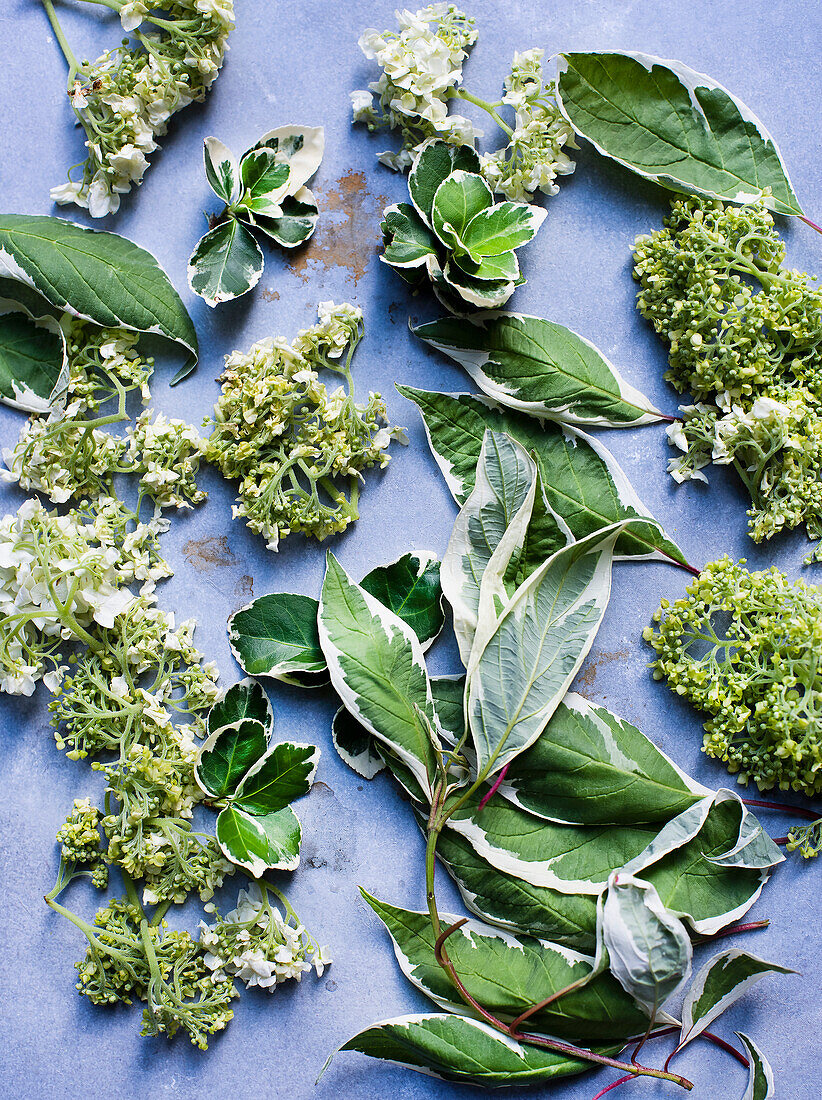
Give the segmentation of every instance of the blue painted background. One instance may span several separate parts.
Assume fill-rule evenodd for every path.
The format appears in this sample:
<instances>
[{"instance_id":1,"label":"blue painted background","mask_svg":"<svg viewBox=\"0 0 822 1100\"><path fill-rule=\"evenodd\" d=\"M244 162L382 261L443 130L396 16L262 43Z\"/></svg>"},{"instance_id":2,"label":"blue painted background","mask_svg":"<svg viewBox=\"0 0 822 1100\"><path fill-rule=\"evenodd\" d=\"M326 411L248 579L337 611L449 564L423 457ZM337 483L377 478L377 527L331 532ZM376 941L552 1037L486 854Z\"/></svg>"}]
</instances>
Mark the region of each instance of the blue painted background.
<instances>
[{"instance_id":1,"label":"blue painted background","mask_svg":"<svg viewBox=\"0 0 822 1100\"><path fill-rule=\"evenodd\" d=\"M413 342L405 321L435 315L428 299L409 299L400 280L376 260L382 206L404 197L404 182L375 162L385 140L349 125L348 93L375 76L355 44L363 27L393 25L391 3L236 0L238 23L225 69L206 103L179 114L141 187L106 224L151 250L165 266L192 313L203 349L200 369L184 386L169 390L170 362L157 370L154 407L200 424L219 393L215 380L225 353L273 333L291 336L314 320L318 301L351 299L365 310L367 332L353 369L360 392L382 390L394 420L409 425L411 445L364 488L361 520L332 547L356 576L412 547L443 552L456 510L428 452L417 411L393 390L394 381L450 391L469 388L461 371ZM386 778L363 783L336 758L328 732L335 703L328 692L304 693L279 686L272 689L278 733L316 742L324 749L316 787L299 809L306 829L302 867L285 883L289 896L314 934L331 945L336 961L323 978L266 993L244 992L228 1030L203 1054L186 1042L140 1039L139 1009L98 1010L73 993L74 961L83 951L80 933L42 904L58 867L54 835L76 797L97 793L94 773L58 754L47 726L46 691L30 699L4 699L0 778L1 1095L25 1098L276 1098L331 1100L473 1096L477 1093L351 1055L339 1056L316 1087L314 1081L329 1051L373 1020L429 1007L398 973L386 935L357 893L358 883L391 901L417 908L423 904L422 843L409 812ZM625 48L678 58L729 86L759 114L779 140L798 194L812 217L822 215L819 175L819 47L822 19L817 0L568 0L564 3L466 0L481 36L465 71L469 88L493 99L515 49ZM629 248L636 233L656 229L667 207L665 194L583 149L523 263L528 282L514 297L516 308L564 322L592 340L659 406L674 411L676 397L663 381L665 352L634 307ZM272 126L295 122L326 127L326 157L315 181L322 214L316 238L296 262L267 247L265 275L254 294L212 312L185 288L185 260L205 226L201 210L215 207L201 170L201 139L214 133L239 153ZM294 535L275 556L230 515L232 488L210 472L204 478L211 499L193 515L176 520L163 545L177 575L162 587L161 605L199 620L198 643L220 665L226 686L240 675L226 644L225 617L255 595L279 588L318 593L323 549ZM780 1100L818 1098L820 867L793 860L780 867L752 913L772 920L770 929L745 941L748 948L803 972L763 983L716 1026L726 1037L740 1027L761 1041L775 1068ZM47 192L83 154L64 95L64 65L37 0L4 0L0 13L2 100L0 190L3 211L54 214ZM725 770L702 757L699 717L649 677L640 632L662 596L680 595L688 577L669 565L618 565L610 608L577 687L638 724L699 781L719 787L727 780ZM604 435L646 501L697 566L725 552L759 566L775 563L797 577L807 544L801 532L757 549L745 535L745 499L728 471L711 471L711 487L675 487L664 471L669 453L661 427ZM700 1100L743 1096L743 1069L708 1046L698 1043L677 1062ZM64 24L78 56L96 56L121 37L117 23L105 10L66 2ZM792 265L822 270L822 240L799 223L783 225ZM549 1088L508 1094L586 1100L615 1076L609 1070ZM0 444L12 444L23 416L0 407ZM457 654L441 643L430 658L435 673L455 670ZM93 914L95 893L79 883L70 892L71 907ZM649 1100L677 1091L646 1081L626 1086ZM16 510L24 494L2 487L3 511ZM200 914L193 907L173 914L189 928ZM442 906L458 906L448 883L441 883Z\"/></svg>"}]
</instances>

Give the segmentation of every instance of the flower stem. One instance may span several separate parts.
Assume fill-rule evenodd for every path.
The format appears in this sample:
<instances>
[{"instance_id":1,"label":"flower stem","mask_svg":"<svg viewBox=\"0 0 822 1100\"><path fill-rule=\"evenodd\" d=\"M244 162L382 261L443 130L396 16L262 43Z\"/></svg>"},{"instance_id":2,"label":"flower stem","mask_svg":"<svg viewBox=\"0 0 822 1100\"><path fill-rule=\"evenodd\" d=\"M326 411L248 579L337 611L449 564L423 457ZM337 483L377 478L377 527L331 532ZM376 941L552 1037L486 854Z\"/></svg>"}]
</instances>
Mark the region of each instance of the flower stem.
<instances>
[{"instance_id":1,"label":"flower stem","mask_svg":"<svg viewBox=\"0 0 822 1100\"><path fill-rule=\"evenodd\" d=\"M71 90L76 74L81 68L67 40L57 17L52 0L42 0L46 13L59 45L69 66L68 89Z\"/></svg>"},{"instance_id":2,"label":"flower stem","mask_svg":"<svg viewBox=\"0 0 822 1100\"><path fill-rule=\"evenodd\" d=\"M484 110L492 117L497 124L509 137L513 137L513 130L502 118L491 103L473 95L462 88L457 88L454 93L456 97L463 99Z\"/></svg>"}]
</instances>

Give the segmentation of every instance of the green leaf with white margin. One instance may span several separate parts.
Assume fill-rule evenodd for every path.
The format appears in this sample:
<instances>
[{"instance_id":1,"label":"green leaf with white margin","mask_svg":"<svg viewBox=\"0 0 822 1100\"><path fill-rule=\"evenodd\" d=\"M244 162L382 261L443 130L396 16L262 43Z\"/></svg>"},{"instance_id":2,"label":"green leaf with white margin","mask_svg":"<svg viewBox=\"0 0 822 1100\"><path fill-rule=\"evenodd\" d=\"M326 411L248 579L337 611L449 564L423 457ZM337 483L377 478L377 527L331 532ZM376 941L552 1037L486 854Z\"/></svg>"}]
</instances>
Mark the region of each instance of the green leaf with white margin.
<instances>
[{"instance_id":1,"label":"green leaf with white margin","mask_svg":"<svg viewBox=\"0 0 822 1100\"><path fill-rule=\"evenodd\" d=\"M195 770L196 780L205 793L214 799L233 795L251 766L265 754L268 746L268 732L262 722L249 718L244 718L217 730L208 737L199 750Z\"/></svg>"},{"instance_id":2,"label":"green leaf with white margin","mask_svg":"<svg viewBox=\"0 0 822 1100\"><path fill-rule=\"evenodd\" d=\"M573 692L567 692L535 743L511 764L498 794L538 817L560 823L587 825L614 824L641 824L666 822L711 793L686 775L635 726Z\"/></svg>"},{"instance_id":3,"label":"green leaf with white margin","mask_svg":"<svg viewBox=\"0 0 822 1100\"><path fill-rule=\"evenodd\" d=\"M421 644L411 628L350 578L329 551L319 610L319 636L330 674L332 684L347 708L365 728L395 751L426 792L430 793L436 769L435 732L436 717Z\"/></svg>"},{"instance_id":4,"label":"green leaf with white margin","mask_svg":"<svg viewBox=\"0 0 822 1100\"><path fill-rule=\"evenodd\" d=\"M531 204L505 201L479 212L470 222L461 236L461 241L472 258L478 262L480 258L499 256L515 250L532 240L548 213L544 209Z\"/></svg>"},{"instance_id":5,"label":"green leaf with white margin","mask_svg":"<svg viewBox=\"0 0 822 1100\"><path fill-rule=\"evenodd\" d=\"M204 141L203 155L206 178L214 193L226 204L232 204L240 195L240 167L235 156L225 144L215 137L207 137Z\"/></svg>"},{"instance_id":6,"label":"green leaf with white margin","mask_svg":"<svg viewBox=\"0 0 822 1100\"><path fill-rule=\"evenodd\" d=\"M375 744L375 739L350 713L345 707L340 707L335 714L332 723L332 742L342 760L357 774L369 781L385 769L386 765Z\"/></svg>"},{"instance_id":7,"label":"green leaf with white margin","mask_svg":"<svg viewBox=\"0 0 822 1100\"><path fill-rule=\"evenodd\" d=\"M432 552L421 551L403 554L393 562L372 569L361 581L361 587L411 627L425 651L439 634L444 623L440 574L440 562Z\"/></svg>"},{"instance_id":8,"label":"green leaf with white margin","mask_svg":"<svg viewBox=\"0 0 822 1100\"><path fill-rule=\"evenodd\" d=\"M255 719L263 724L269 737L274 725L274 713L267 695L259 683L247 678L233 685L213 704L208 713L206 721L207 734L211 735L221 728L247 718Z\"/></svg>"},{"instance_id":9,"label":"green leaf with white margin","mask_svg":"<svg viewBox=\"0 0 822 1100\"><path fill-rule=\"evenodd\" d=\"M188 281L191 289L203 299L212 308L223 302L232 300L251 290L260 279L264 265L263 254L253 235L236 217L231 218L217 226L202 237L188 260Z\"/></svg>"},{"instance_id":10,"label":"green leaf with white margin","mask_svg":"<svg viewBox=\"0 0 822 1100\"><path fill-rule=\"evenodd\" d=\"M518 260L514 252L510 251L497 256L485 257L475 260L470 255L454 253L449 263L449 267L453 271L452 263L470 278L482 282L499 281L512 282L520 279L520 269Z\"/></svg>"},{"instance_id":11,"label":"green leaf with white margin","mask_svg":"<svg viewBox=\"0 0 822 1100\"><path fill-rule=\"evenodd\" d=\"M438 139L430 139L420 150L409 172L408 187L411 200L426 224L431 225L432 209L435 195L440 184L455 171L462 171L474 174L480 174L481 166L478 154L472 146L457 146Z\"/></svg>"},{"instance_id":12,"label":"green leaf with white margin","mask_svg":"<svg viewBox=\"0 0 822 1100\"><path fill-rule=\"evenodd\" d=\"M735 1032L746 1049L749 1061L749 1076L747 1088L742 1100L771 1100L775 1095L775 1088L773 1072L770 1064L757 1044L748 1036L741 1032Z\"/></svg>"},{"instance_id":13,"label":"green leaf with white margin","mask_svg":"<svg viewBox=\"0 0 822 1100\"><path fill-rule=\"evenodd\" d=\"M682 922L665 908L655 888L649 883L622 872L616 872L611 876L602 912L602 938L608 953L610 971L652 1021L690 974L692 955L691 940Z\"/></svg>"},{"instance_id":14,"label":"green leaf with white margin","mask_svg":"<svg viewBox=\"0 0 822 1100\"><path fill-rule=\"evenodd\" d=\"M521 1044L483 1022L455 1014L422 1013L394 1018L372 1025L345 1043L339 1050L357 1052L449 1081L495 1087L509 1087L549 1081L561 1077L578 1074L590 1069L591 1063L533 1046ZM598 1048L598 1053L615 1054L620 1047Z\"/></svg>"},{"instance_id":15,"label":"green leaf with white margin","mask_svg":"<svg viewBox=\"0 0 822 1100\"><path fill-rule=\"evenodd\" d=\"M527 935L509 935L472 919L448 936L447 953L469 994L498 1018L509 1023L529 1007L591 974L594 960L562 946ZM589 982L528 1018L528 1029L584 1046L621 1041L644 1031L646 1021L616 981L605 971L592 977ZM428 912L410 911L382 902L361 889L364 898L383 922L392 938L396 958L405 976L442 1009L470 1014L435 956L436 938ZM457 921L458 917L441 913L443 928Z\"/></svg>"},{"instance_id":16,"label":"green leaf with white margin","mask_svg":"<svg viewBox=\"0 0 822 1100\"><path fill-rule=\"evenodd\" d=\"M613 366L591 342L561 324L537 317L505 312L488 312L467 320L444 317L413 329L415 335L459 363L486 395L503 405L528 414L584 427L635 427L665 419L644 395L626 382Z\"/></svg>"},{"instance_id":17,"label":"green leaf with white margin","mask_svg":"<svg viewBox=\"0 0 822 1100\"><path fill-rule=\"evenodd\" d=\"M318 601L312 597L291 593L271 593L259 597L230 616L228 622L229 639L233 654L244 671L253 676L268 676L287 683L294 683L294 674L298 672L302 676L297 682L302 686L308 686L304 677L312 676L317 686L328 681L326 661L320 646L317 625Z\"/></svg>"},{"instance_id":18,"label":"green leaf with white margin","mask_svg":"<svg viewBox=\"0 0 822 1100\"><path fill-rule=\"evenodd\" d=\"M493 193L484 178L478 174L456 170L442 182L435 193L431 213L431 223L437 237L447 248L466 250L462 242L462 237L469 224L475 216L493 205Z\"/></svg>"},{"instance_id":19,"label":"green leaf with white margin","mask_svg":"<svg viewBox=\"0 0 822 1100\"><path fill-rule=\"evenodd\" d=\"M274 151L278 161L288 163L290 173L288 192L294 196L316 172L320 165L324 152L324 131L322 127L307 127L292 125L287 125L269 131L260 138L252 149L268 148Z\"/></svg>"},{"instance_id":20,"label":"green leaf with white margin","mask_svg":"<svg viewBox=\"0 0 822 1100\"><path fill-rule=\"evenodd\" d=\"M198 343L192 320L166 274L151 254L117 234L85 228L59 218L14 214L0 215L0 274L22 282L39 293L53 306L104 327L121 327L134 331L156 334L176 342L189 352L189 359L171 382L177 383L194 369L198 354Z\"/></svg>"},{"instance_id":21,"label":"green leaf with white margin","mask_svg":"<svg viewBox=\"0 0 822 1100\"><path fill-rule=\"evenodd\" d=\"M251 877L258 878L268 869L293 870L299 865L299 852L301 840L301 827L298 819L289 806L274 813L262 816L252 816L233 804L221 811L216 822L216 838L226 858L246 870Z\"/></svg>"},{"instance_id":22,"label":"green leaf with white margin","mask_svg":"<svg viewBox=\"0 0 822 1100\"><path fill-rule=\"evenodd\" d=\"M46 413L63 400L68 383L68 363L64 333L58 321L49 314L41 315L42 309L33 315L21 302L0 298L0 400L10 406L27 412Z\"/></svg>"},{"instance_id":23,"label":"green leaf with white margin","mask_svg":"<svg viewBox=\"0 0 822 1100\"><path fill-rule=\"evenodd\" d=\"M279 159L275 150L265 147L249 150L244 154L240 163L240 171L244 190L243 205L250 205L249 200L266 196L272 204L276 204L277 200L291 190L290 169L288 164Z\"/></svg>"},{"instance_id":24,"label":"green leaf with white margin","mask_svg":"<svg viewBox=\"0 0 822 1100\"><path fill-rule=\"evenodd\" d=\"M265 216L256 210L254 216L254 225L282 247L293 248L305 243L314 233L318 219L318 209L313 192L308 187L302 187L293 195L285 195L280 202L281 214L275 218Z\"/></svg>"},{"instance_id":25,"label":"green leaf with white margin","mask_svg":"<svg viewBox=\"0 0 822 1100\"><path fill-rule=\"evenodd\" d=\"M235 794L236 805L255 816L271 815L308 793L313 783L320 757L320 749L313 745L285 741L269 747L263 756L252 765L245 775Z\"/></svg>"},{"instance_id":26,"label":"green leaf with white margin","mask_svg":"<svg viewBox=\"0 0 822 1100\"><path fill-rule=\"evenodd\" d=\"M449 259L442 271L442 278L447 287L458 295L462 300L475 307L487 309L498 308L506 303L516 288L525 279L484 281L474 279Z\"/></svg>"},{"instance_id":27,"label":"green leaf with white margin","mask_svg":"<svg viewBox=\"0 0 822 1100\"><path fill-rule=\"evenodd\" d=\"M395 268L413 268L422 266L429 255L436 255L436 242L430 230L423 222L416 210L406 202L390 206L384 211L383 220L380 227L385 239L384 250L380 257L383 262Z\"/></svg>"},{"instance_id":28,"label":"green leaf with white margin","mask_svg":"<svg viewBox=\"0 0 822 1100\"><path fill-rule=\"evenodd\" d=\"M623 525L614 525L559 550L523 582L499 617L492 603L484 607L483 590L494 584L496 569L486 569L482 579L479 617L468 669L466 712L477 759L478 774L487 778L500 771L539 737L570 685L591 646L605 612L610 595L614 545Z\"/></svg>"},{"instance_id":29,"label":"green leaf with white margin","mask_svg":"<svg viewBox=\"0 0 822 1100\"><path fill-rule=\"evenodd\" d=\"M798 215L802 213L780 153L770 133L749 108L715 80L679 62L633 52L560 53L558 60L557 101L575 131L592 143L599 152L644 177L674 191L739 203L762 200L769 209L779 214Z\"/></svg>"},{"instance_id":30,"label":"green leaf with white margin","mask_svg":"<svg viewBox=\"0 0 822 1100\"><path fill-rule=\"evenodd\" d=\"M681 1010L682 1024L677 1050L681 1049L696 1038L728 1008L764 977L770 974L795 974L793 970L767 961L738 948L730 948L712 957L695 976L688 990Z\"/></svg>"},{"instance_id":31,"label":"green leaf with white margin","mask_svg":"<svg viewBox=\"0 0 822 1100\"><path fill-rule=\"evenodd\" d=\"M667 537L637 495L611 453L597 441L572 427L545 422L498 406L489 399L468 394L445 394L398 385L398 392L416 403L422 413L430 448L456 501L463 505L472 488L485 429L507 432L532 454L537 463L545 495L553 512L564 521L576 540L625 518L645 518L645 524L635 524L620 536L616 549L616 558L663 560L684 564L686 560L681 550Z\"/></svg>"}]
</instances>

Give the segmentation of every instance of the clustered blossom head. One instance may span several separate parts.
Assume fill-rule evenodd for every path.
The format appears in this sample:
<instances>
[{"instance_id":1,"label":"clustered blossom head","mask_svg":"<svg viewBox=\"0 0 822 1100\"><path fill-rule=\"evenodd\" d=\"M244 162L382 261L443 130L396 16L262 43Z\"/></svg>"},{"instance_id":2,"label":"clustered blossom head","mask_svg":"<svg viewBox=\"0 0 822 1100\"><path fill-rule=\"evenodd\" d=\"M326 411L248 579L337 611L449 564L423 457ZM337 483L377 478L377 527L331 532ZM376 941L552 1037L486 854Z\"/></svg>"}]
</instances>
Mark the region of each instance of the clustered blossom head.
<instances>
[{"instance_id":1,"label":"clustered blossom head","mask_svg":"<svg viewBox=\"0 0 822 1100\"><path fill-rule=\"evenodd\" d=\"M226 357L221 396L214 410L213 430L205 450L208 461L218 467L225 477L239 480L239 499L233 515L245 517L249 527L264 536L270 549L276 549L280 538L297 531L322 539L345 528L357 518L357 483L365 469L388 464L387 447L398 432L390 430L382 397L372 392L364 405L355 404L351 391L350 360L362 334L362 312L353 306L324 303L319 306L320 323L300 333L291 344L278 337L256 343L247 354L237 351ZM342 374L346 383L330 392L317 376L322 368ZM349 497L342 489L348 481Z\"/></svg>"},{"instance_id":2,"label":"clustered blossom head","mask_svg":"<svg viewBox=\"0 0 822 1100\"><path fill-rule=\"evenodd\" d=\"M76 868L81 868L91 875L93 884L99 888L105 888L108 883L108 868L104 861L101 846L101 836L99 831L100 819L99 811L88 798L74 800L73 811L58 832L56 838L61 845L62 860Z\"/></svg>"},{"instance_id":3,"label":"clustered blossom head","mask_svg":"<svg viewBox=\"0 0 822 1100\"><path fill-rule=\"evenodd\" d=\"M462 65L477 37L474 21L453 5L438 2L413 13L408 10L396 11L399 31L366 30L358 42L366 58L375 61L383 71L380 79L369 84L369 89L351 92L354 121L366 123L372 130L380 128L400 129L406 146L400 153L386 152L380 155L381 162L402 172L409 168L419 145L428 138L438 136L455 144L473 144L477 134L468 118L448 114L448 99L462 79Z\"/></svg>"},{"instance_id":4,"label":"clustered blossom head","mask_svg":"<svg viewBox=\"0 0 822 1100\"><path fill-rule=\"evenodd\" d=\"M302 975L313 968L320 977L332 960L327 948L320 948L290 912L284 919L276 905L271 903L268 889L253 882L247 890L240 890L236 908L210 925L200 922L200 942L206 950L205 963L212 973L214 982L226 981L235 976L249 988L256 987L267 989L271 992L280 984L291 979L301 981Z\"/></svg>"},{"instance_id":5,"label":"clustered blossom head","mask_svg":"<svg viewBox=\"0 0 822 1100\"><path fill-rule=\"evenodd\" d=\"M673 605L665 599L653 618L657 628L646 627L644 638L658 654L653 664L655 679L666 679L671 689L711 716L705 724L704 752L721 760L743 785L751 779L762 791L774 787L799 791L811 798L822 794L822 674L817 657L822 645L822 589L790 580L776 568L752 573L726 556L707 566Z\"/></svg>"},{"instance_id":6,"label":"clustered blossom head","mask_svg":"<svg viewBox=\"0 0 822 1100\"><path fill-rule=\"evenodd\" d=\"M88 156L83 166L83 179L53 188L50 197L59 204L73 203L88 209L93 218L118 211L122 195L141 182L150 154L158 148L156 138L166 133L169 117L193 102L202 99L222 66L234 17L232 0L173 0L160 6L163 14L158 33L138 34L136 45L125 44L102 55L95 63L84 63L70 96L73 109L86 133ZM129 32L137 30L155 5L129 0L120 11L123 28Z\"/></svg>"},{"instance_id":7,"label":"clustered blossom head","mask_svg":"<svg viewBox=\"0 0 822 1100\"><path fill-rule=\"evenodd\" d=\"M804 522L811 539L822 538L822 340L822 293L810 284L806 274L782 267L786 250L763 203L734 207L697 199L676 200L662 231L636 239L635 276L641 284L637 305L670 347L670 368L665 377L681 392L691 392L696 403L682 407L682 420L668 427L668 440L684 454L668 463L670 472L677 481L706 477L701 471L709 464L733 464L751 494L750 533L756 542Z\"/></svg>"},{"instance_id":8,"label":"clustered blossom head","mask_svg":"<svg viewBox=\"0 0 822 1100\"><path fill-rule=\"evenodd\" d=\"M175 507L179 509L188 509L206 499L207 494L197 487L196 479L206 444L194 427L179 419L169 419L159 413L152 422L150 412L146 411L137 420L134 427L129 432L129 455L135 467L141 471L140 487L154 502L158 508Z\"/></svg>"}]
</instances>

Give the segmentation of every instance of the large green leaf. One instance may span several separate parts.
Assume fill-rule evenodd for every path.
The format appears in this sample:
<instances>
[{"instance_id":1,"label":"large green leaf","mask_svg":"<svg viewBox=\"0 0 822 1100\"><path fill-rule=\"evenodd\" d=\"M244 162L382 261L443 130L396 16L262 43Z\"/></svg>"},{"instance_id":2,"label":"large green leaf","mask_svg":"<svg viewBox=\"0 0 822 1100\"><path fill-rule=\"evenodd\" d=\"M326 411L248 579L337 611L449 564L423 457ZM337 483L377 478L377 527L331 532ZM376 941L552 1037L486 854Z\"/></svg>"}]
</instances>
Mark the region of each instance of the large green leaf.
<instances>
[{"instance_id":1,"label":"large green leaf","mask_svg":"<svg viewBox=\"0 0 822 1100\"><path fill-rule=\"evenodd\" d=\"M506 1035L479 1021L453 1014L426 1013L399 1017L376 1024L359 1033L340 1048L344 1051L355 1051L450 1081L501 1087L534 1084L583 1072L591 1067L591 1063L570 1058L565 1055L518 1043ZM600 1053L615 1054L619 1047L597 1048Z\"/></svg>"},{"instance_id":2,"label":"large green leaf","mask_svg":"<svg viewBox=\"0 0 822 1100\"><path fill-rule=\"evenodd\" d=\"M590 648L603 617L610 595L613 550L620 528L612 526L557 551L519 587L499 617L493 604L484 605L486 588L494 583L494 568L489 567L483 575L478 623L468 666L466 713L476 754L478 774L488 777L504 768L539 737L571 683Z\"/></svg>"},{"instance_id":3,"label":"large green leaf","mask_svg":"<svg viewBox=\"0 0 822 1100\"><path fill-rule=\"evenodd\" d=\"M267 735L270 735L274 721L274 714L268 697L259 683L250 679L245 679L233 685L212 705L207 717L207 733L211 735L223 727L237 722L245 718L252 718L262 723L266 730Z\"/></svg>"},{"instance_id":4,"label":"large green leaf","mask_svg":"<svg viewBox=\"0 0 822 1100\"><path fill-rule=\"evenodd\" d=\"M65 336L57 320L50 315L40 316L44 308L33 315L20 303L0 298L0 400L9 405L26 411L43 413L49 411L64 395L68 381L68 369Z\"/></svg>"},{"instance_id":5,"label":"large green leaf","mask_svg":"<svg viewBox=\"0 0 822 1100\"><path fill-rule=\"evenodd\" d=\"M237 218L231 216L201 238L190 257L188 264L188 279L191 289L213 307L223 302L232 300L252 289L260 279L264 266L263 254L253 235Z\"/></svg>"},{"instance_id":6,"label":"large green leaf","mask_svg":"<svg viewBox=\"0 0 822 1100\"><path fill-rule=\"evenodd\" d=\"M192 370L197 361L198 345L193 323L166 274L151 254L120 235L85 228L59 218L14 214L0 215L0 272L33 288L55 307L105 327L123 327L130 330L157 334L178 343L190 353L188 361L173 381L178 381Z\"/></svg>"},{"instance_id":7,"label":"large green leaf","mask_svg":"<svg viewBox=\"0 0 822 1100\"><path fill-rule=\"evenodd\" d=\"M456 170L477 174L482 170L479 157L473 147L468 145L459 146L436 139L424 145L411 168L408 181L409 192L412 202L427 224L431 225L431 214L435 195L440 184Z\"/></svg>"},{"instance_id":8,"label":"large green leaf","mask_svg":"<svg viewBox=\"0 0 822 1100\"><path fill-rule=\"evenodd\" d=\"M742 1032L735 1032L745 1047L749 1062L749 1074L747 1088L742 1100L770 1100L776 1095L773 1072L767 1059L757 1044L748 1036Z\"/></svg>"},{"instance_id":9,"label":"large green leaf","mask_svg":"<svg viewBox=\"0 0 822 1100\"><path fill-rule=\"evenodd\" d=\"M534 745L511 763L499 793L536 816L562 823L594 825L664 823L710 793L690 779L635 726L572 692L567 693Z\"/></svg>"},{"instance_id":10,"label":"large green leaf","mask_svg":"<svg viewBox=\"0 0 822 1100\"><path fill-rule=\"evenodd\" d=\"M524 414L501 409L488 399L466 394L444 394L398 385L399 392L417 404L422 413L431 449L455 499L462 504L472 489L485 430L507 432L532 454L537 462L544 491L551 509L564 521L576 540L626 518L646 518L648 522L633 526L621 535L616 546L616 557L659 559L685 563L683 552L663 533L635 492L613 456L599 442L571 427L548 422L543 424Z\"/></svg>"},{"instance_id":11,"label":"large green leaf","mask_svg":"<svg viewBox=\"0 0 822 1100\"><path fill-rule=\"evenodd\" d=\"M307 794L312 785L320 757L320 751L315 745L289 742L282 742L270 747L261 758L256 761L247 772L236 792L236 804L254 816L274 814L295 800Z\"/></svg>"},{"instance_id":12,"label":"large green leaf","mask_svg":"<svg viewBox=\"0 0 822 1100\"><path fill-rule=\"evenodd\" d=\"M249 768L265 754L267 747L267 731L261 722L251 718L243 718L212 733L203 744L198 755L195 772L198 783L209 796L216 798L233 795Z\"/></svg>"},{"instance_id":13,"label":"large green leaf","mask_svg":"<svg viewBox=\"0 0 822 1100\"><path fill-rule=\"evenodd\" d=\"M333 685L345 705L364 727L396 752L426 792L430 792L436 768L436 756L433 738L436 719L421 644L411 628L350 578L333 555L329 552L319 611L319 636Z\"/></svg>"},{"instance_id":14,"label":"large green leaf","mask_svg":"<svg viewBox=\"0 0 822 1100\"><path fill-rule=\"evenodd\" d=\"M469 994L500 1019L510 1022L535 1003L592 973L594 959L532 936L505 934L477 921L470 921L449 935L445 946L449 958ZM582 1045L623 1041L644 1031L647 1021L609 973L603 971L577 990L566 995L529 1018L528 1029ZM385 925L392 938L397 959L404 974L442 1009L466 1011L450 979L437 960L435 952L436 938L428 912L409 911L380 901L362 890L363 896ZM440 914L443 927L455 922L458 917Z\"/></svg>"},{"instance_id":15,"label":"large green leaf","mask_svg":"<svg viewBox=\"0 0 822 1100\"><path fill-rule=\"evenodd\" d=\"M241 178L247 193L242 197L245 204L248 199L266 196L273 204L290 189L290 170L287 162L280 160L273 149L264 147L250 150L243 155L240 164Z\"/></svg>"},{"instance_id":16,"label":"large green leaf","mask_svg":"<svg viewBox=\"0 0 822 1100\"><path fill-rule=\"evenodd\" d=\"M519 262L514 251L509 251L498 256L484 257L474 260L470 255L455 253L449 263L449 271L453 262L465 275L482 282L498 281L513 282L520 279L520 271Z\"/></svg>"},{"instance_id":17,"label":"large green leaf","mask_svg":"<svg viewBox=\"0 0 822 1100\"><path fill-rule=\"evenodd\" d=\"M449 248L462 248L462 237L468 225L477 214L493 205L493 195L489 186L481 175L458 170L454 172L443 181L438 188L434 197L431 214L431 224L438 238Z\"/></svg>"},{"instance_id":18,"label":"large green leaf","mask_svg":"<svg viewBox=\"0 0 822 1100\"><path fill-rule=\"evenodd\" d=\"M258 878L268 869L293 870L299 865L299 851L301 840L301 827L298 819L289 806L274 813L262 816L252 816L236 806L230 805L219 813L216 825L216 837L225 856L248 872L251 877Z\"/></svg>"},{"instance_id":19,"label":"large green leaf","mask_svg":"<svg viewBox=\"0 0 822 1100\"><path fill-rule=\"evenodd\" d=\"M536 317L511 313L490 312L468 320L446 317L414 328L414 334L457 361L485 393L500 404L529 414L582 426L609 427L632 427L659 421L664 417L643 394L623 380L613 365L588 340L560 324Z\"/></svg>"},{"instance_id":20,"label":"large green leaf","mask_svg":"<svg viewBox=\"0 0 822 1100\"><path fill-rule=\"evenodd\" d=\"M673 190L742 203L761 199L770 209L780 214L799 215L803 214L778 149L771 135L750 109L717 82L677 61L665 60L643 53L594 52L560 54L557 96L561 109L575 129L602 153L644 177Z\"/></svg>"},{"instance_id":21,"label":"large green leaf","mask_svg":"<svg viewBox=\"0 0 822 1100\"><path fill-rule=\"evenodd\" d=\"M441 631L444 621L440 575L440 563L434 554L429 552L408 552L389 564L377 567L369 572L361 582L361 587L411 627L425 650Z\"/></svg>"},{"instance_id":22,"label":"large green leaf","mask_svg":"<svg viewBox=\"0 0 822 1100\"><path fill-rule=\"evenodd\" d=\"M327 683L326 664L320 645L317 624L318 601L312 597L291 593L271 593L259 597L229 617L228 623L229 639L234 656L245 672L255 676L268 676L286 682L293 682L295 673L301 674L298 683L307 687L306 676L312 676L316 684Z\"/></svg>"}]
</instances>

